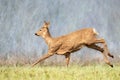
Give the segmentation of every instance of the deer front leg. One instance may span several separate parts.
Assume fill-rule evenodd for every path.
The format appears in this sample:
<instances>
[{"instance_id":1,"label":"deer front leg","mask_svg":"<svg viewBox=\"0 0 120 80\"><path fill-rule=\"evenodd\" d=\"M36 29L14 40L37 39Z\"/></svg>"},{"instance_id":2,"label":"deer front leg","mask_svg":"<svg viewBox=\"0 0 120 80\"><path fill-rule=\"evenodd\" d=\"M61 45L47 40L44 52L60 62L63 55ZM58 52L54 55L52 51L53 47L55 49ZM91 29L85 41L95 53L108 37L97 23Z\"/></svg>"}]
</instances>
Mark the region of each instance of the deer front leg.
<instances>
[{"instance_id":1,"label":"deer front leg","mask_svg":"<svg viewBox=\"0 0 120 80\"><path fill-rule=\"evenodd\" d=\"M70 53L66 53L65 55L66 61L67 68L68 67L70 59Z\"/></svg>"},{"instance_id":2,"label":"deer front leg","mask_svg":"<svg viewBox=\"0 0 120 80\"><path fill-rule=\"evenodd\" d=\"M44 60L53 55L53 54L48 53L46 54L40 58L35 62L32 64L32 67L39 63L40 62Z\"/></svg>"}]
</instances>

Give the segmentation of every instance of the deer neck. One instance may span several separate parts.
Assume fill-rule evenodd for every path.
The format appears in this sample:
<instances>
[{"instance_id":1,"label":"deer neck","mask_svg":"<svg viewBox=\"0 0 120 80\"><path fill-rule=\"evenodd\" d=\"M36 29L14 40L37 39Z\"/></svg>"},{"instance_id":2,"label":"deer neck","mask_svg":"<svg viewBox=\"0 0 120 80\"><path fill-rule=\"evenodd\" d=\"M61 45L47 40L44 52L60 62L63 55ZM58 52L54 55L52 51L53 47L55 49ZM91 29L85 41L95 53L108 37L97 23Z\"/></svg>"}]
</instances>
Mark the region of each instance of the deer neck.
<instances>
[{"instance_id":1,"label":"deer neck","mask_svg":"<svg viewBox=\"0 0 120 80\"><path fill-rule=\"evenodd\" d=\"M44 39L47 44L50 45L52 41L52 38L49 32L49 30L44 37L43 35L43 37Z\"/></svg>"}]
</instances>

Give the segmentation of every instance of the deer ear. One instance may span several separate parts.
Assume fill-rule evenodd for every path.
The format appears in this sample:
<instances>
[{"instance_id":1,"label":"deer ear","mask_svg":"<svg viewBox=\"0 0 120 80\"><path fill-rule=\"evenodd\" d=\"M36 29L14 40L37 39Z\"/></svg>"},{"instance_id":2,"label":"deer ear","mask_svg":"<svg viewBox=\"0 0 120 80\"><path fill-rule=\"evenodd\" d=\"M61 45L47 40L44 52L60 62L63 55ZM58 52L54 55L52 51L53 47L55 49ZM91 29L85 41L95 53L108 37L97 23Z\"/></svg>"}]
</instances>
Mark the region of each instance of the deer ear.
<instances>
[{"instance_id":1,"label":"deer ear","mask_svg":"<svg viewBox=\"0 0 120 80\"><path fill-rule=\"evenodd\" d=\"M48 22L46 21L43 22L47 25L51 24L50 23L48 20Z\"/></svg>"},{"instance_id":2,"label":"deer ear","mask_svg":"<svg viewBox=\"0 0 120 80\"><path fill-rule=\"evenodd\" d=\"M48 27L50 24L50 22L47 22Z\"/></svg>"},{"instance_id":3,"label":"deer ear","mask_svg":"<svg viewBox=\"0 0 120 80\"><path fill-rule=\"evenodd\" d=\"M48 22L44 21L44 23L48 29L49 25L50 27L50 22Z\"/></svg>"},{"instance_id":4,"label":"deer ear","mask_svg":"<svg viewBox=\"0 0 120 80\"><path fill-rule=\"evenodd\" d=\"M50 22L47 22L47 29L50 25Z\"/></svg>"}]
</instances>

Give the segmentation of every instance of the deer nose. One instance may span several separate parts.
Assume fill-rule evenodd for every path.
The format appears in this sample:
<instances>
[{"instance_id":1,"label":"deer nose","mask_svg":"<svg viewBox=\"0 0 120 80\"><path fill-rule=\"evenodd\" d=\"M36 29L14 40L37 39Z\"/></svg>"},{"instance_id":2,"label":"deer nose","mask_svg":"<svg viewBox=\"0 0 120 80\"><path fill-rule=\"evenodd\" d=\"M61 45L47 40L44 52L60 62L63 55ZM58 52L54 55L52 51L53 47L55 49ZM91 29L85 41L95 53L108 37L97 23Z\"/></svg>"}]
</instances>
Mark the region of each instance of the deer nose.
<instances>
[{"instance_id":1,"label":"deer nose","mask_svg":"<svg viewBox=\"0 0 120 80\"><path fill-rule=\"evenodd\" d=\"M37 33L34 34L37 35Z\"/></svg>"}]
</instances>

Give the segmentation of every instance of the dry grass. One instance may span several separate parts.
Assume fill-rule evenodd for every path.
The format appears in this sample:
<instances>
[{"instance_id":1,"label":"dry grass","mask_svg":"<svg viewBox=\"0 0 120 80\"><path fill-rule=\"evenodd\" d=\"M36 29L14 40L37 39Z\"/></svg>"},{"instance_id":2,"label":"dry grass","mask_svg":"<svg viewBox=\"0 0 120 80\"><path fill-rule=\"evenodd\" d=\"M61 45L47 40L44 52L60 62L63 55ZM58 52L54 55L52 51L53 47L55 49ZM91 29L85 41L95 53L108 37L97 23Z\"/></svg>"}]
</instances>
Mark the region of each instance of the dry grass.
<instances>
[{"instance_id":1,"label":"dry grass","mask_svg":"<svg viewBox=\"0 0 120 80\"><path fill-rule=\"evenodd\" d=\"M24 67L19 67L21 66L15 67L4 67L6 66L0 67L0 80L119 80L120 78L120 66L115 66L114 68L108 67L110 66L98 65L84 66L82 67L78 65L72 65L68 67L68 68L64 66L40 66L34 67L32 68L28 66Z\"/></svg>"}]
</instances>

